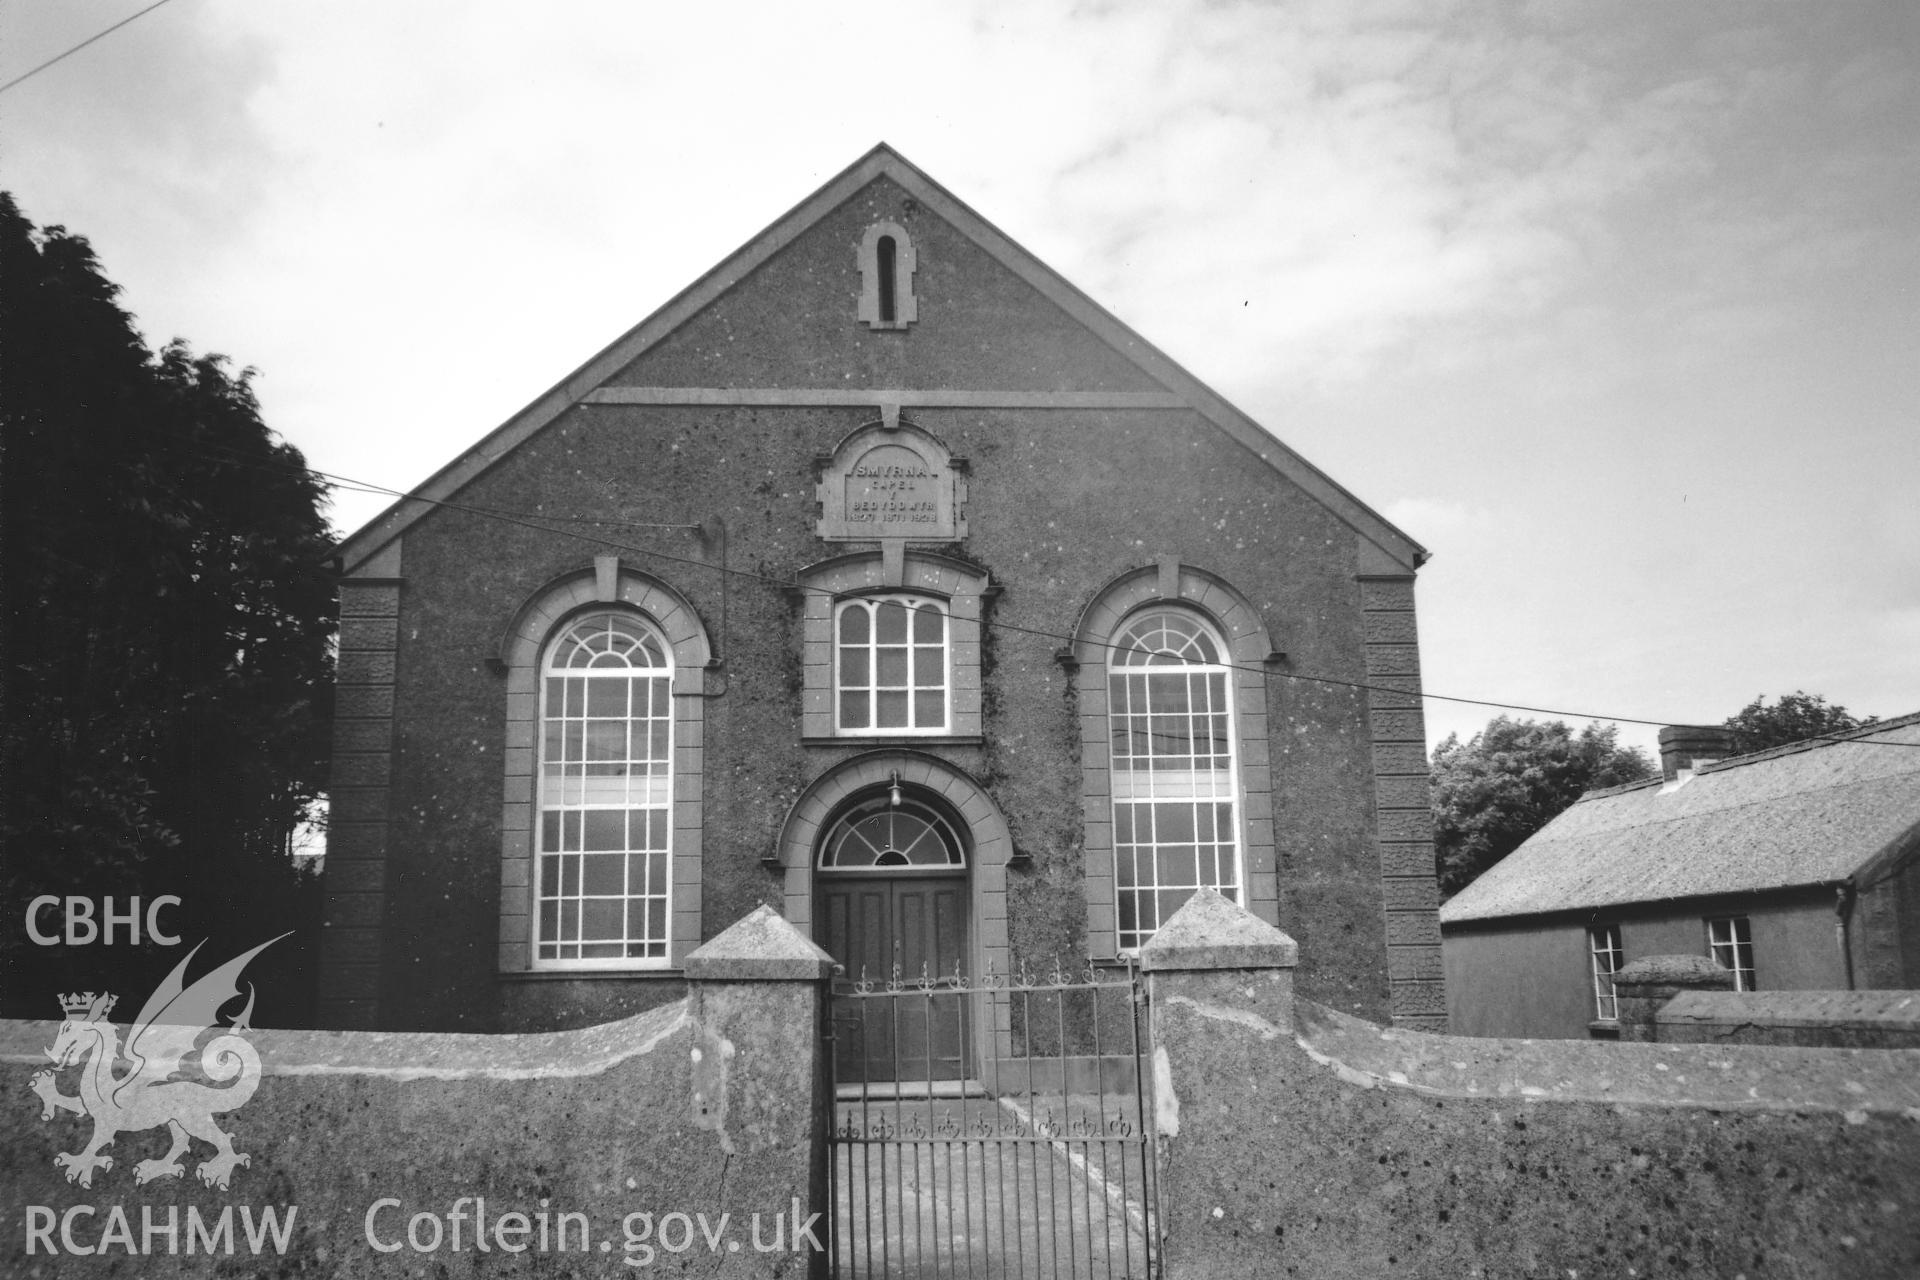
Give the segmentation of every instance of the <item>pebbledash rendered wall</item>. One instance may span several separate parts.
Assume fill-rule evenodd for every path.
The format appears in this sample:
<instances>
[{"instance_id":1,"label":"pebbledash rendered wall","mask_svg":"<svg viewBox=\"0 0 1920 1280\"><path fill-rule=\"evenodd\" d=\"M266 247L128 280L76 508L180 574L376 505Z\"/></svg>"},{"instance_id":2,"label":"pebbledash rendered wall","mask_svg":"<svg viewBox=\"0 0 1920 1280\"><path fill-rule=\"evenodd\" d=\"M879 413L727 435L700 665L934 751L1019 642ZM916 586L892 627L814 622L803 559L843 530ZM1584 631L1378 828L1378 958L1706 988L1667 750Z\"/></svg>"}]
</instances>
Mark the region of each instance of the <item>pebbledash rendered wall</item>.
<instances>
[{"instance_id":1,"label":"pebbledash rendered wall","mask_svg":"<svg viewBox=\"0 0 1920 1280\"><path fill-rule=\"evenodd\" d=\"M1855 990L1849 991L1749 992L1689 992L1671 1000L1655 1014L1651 1038L1662 1043L1676 1043L1920 1049L1920 990Z\"/></svg>"},{"instance_id":2,"label":"pebbledash rendered wall","mask_svg":"<svg viewBox=\"0 0 1920 1280\"><path fill-rule=\"evenodd\" d=\"M321 1007L330 1025L477 1031L566 1028L631 1013L681 996L677 971L651 977L534 973L503 959L502 903L527 897L524 845L502 858L526 823L527 779L502 766L527 745L509 700L532 697L502 662L504 637L531 598L611 556L620 574L666 585L700 622L713 662L679 701L698 699L698 772L682 794L675 910L686 923L682 951L762 902L791 908L782 824L809 788L873 742L804 740L805 606L792 589L804 571L856 547L817 538L819 461L886 409L938 440L965 469L965 537L925 550L982 577L979 738L898 744L947 766L1005 823L1007 861L972 922L1005 963L1085 962L1104 867L1089 872L1088 825L1109 821L1082 773L1084 725L1069 637L1089 604L1129 573L1180 584L1228 583L1271 639L1257 660L1264 692L1237 710L1265 726L1265 739L1242 759L1248 847L1270 847L1252 871L1255 905L1306 945L1301 990L1356 1016L1436 1028L1444 1022L1412 578L1326 505L1329 482L1310 492L1163 387L980 243L990 233L936 216L917 180L883 155L885 171L796 238L741 268L740 278L603 381L556 390L570 407L495 459L475 464L454 505L424 510L341 582L342 647ZM853 323L854 247L877 219L907 227L917 252L918 319L910 331L874 332ZM608 518L589 538L489 517L482 510ZM1291 678L1327 676L1372 690Z\"/></svg>"},{"instance_id":3,"label":"pebbledash rendered wall","mask_svg":"<svg viewBox=\"0 0 1920 1280\"><path fill-rule=\"evenodd\" d=\"M1294 942L1215 895L1199 895L1142 952L1149 981L1166 1277L1183 1280L1228 1276L1585 1277L1673 1276L1885 1278L1920 1275L1920 1049L1822 1049L1483 1039L1384 1029L1294 996Z\"/></svg>"},{"instance_id":4,"label":"pebbledash rendered wall","mask_svg":"<svg viewBox=\"0 0 1920 1280\"><path fill-rule=\"evenodd\" d=\"M1171 1280L1229 1277L1777 1277L1888 1280L1920 1274L1920 1050L1805 1049L1490 1040L1383 1029L1294 996L1295 943L1217 895L1198 895L1145 949L1164 1273ZM10 1214L0 1274L34 1277L253 1275L612 1275L629 1258L689 1274L800 1276L823 1262L793 1230L823 1209L827 1096L819 1008L828 959L770 911L758 911L690 960L691 998L592 1029L522 1036L268 1031L253 1034L266 1068L257 1094L221 1122L252 1159L222 1192L187 1177L133 1183L134 1162L166 1147L154 1128L123 1134L90 1188L66 1183L51 1158L82 1143L88 1123L65 1114L43 1123L28 1088L57 1024L0 1023L0 1084L16 1101L0 1113L0 1194ZM192 1225L216 1233L225 1214L234 1256L209 1257ZM474 1218L488 1222L488 1252L475 1248ZM284 1244L261 1226L271 1207Z\"/></svg>"},{"instance_id":5,"label":"pebbledash rendered wall","mask_svg":"<svg viewBox=\"0 0 1920 1280\"><path fill-rule=\"evenodd\" d=\"M61 1111L45 1121L30 1088L60 1023L0 1021L0 1202L7 1206L0 1275L10 1277L391 1276L527 1276L652 1274L803 1277L825 1275L825 1161L826 1071L820 1050L827 957L770 912L754 913L688 960L690 996L623 1020L577 1031L515 1036L262 1030L250 1033L262 1066L256 1093L216 1121L248 1159L222 1188L202 1184L195 1171L212 1150L196 1140L179 1176L136 1181L136 1165L167 1150L157 1116L119 1134L86 1187L67 1181L53 1157L83 1149L93 1121Z\"/></svg>"}]
</instances>

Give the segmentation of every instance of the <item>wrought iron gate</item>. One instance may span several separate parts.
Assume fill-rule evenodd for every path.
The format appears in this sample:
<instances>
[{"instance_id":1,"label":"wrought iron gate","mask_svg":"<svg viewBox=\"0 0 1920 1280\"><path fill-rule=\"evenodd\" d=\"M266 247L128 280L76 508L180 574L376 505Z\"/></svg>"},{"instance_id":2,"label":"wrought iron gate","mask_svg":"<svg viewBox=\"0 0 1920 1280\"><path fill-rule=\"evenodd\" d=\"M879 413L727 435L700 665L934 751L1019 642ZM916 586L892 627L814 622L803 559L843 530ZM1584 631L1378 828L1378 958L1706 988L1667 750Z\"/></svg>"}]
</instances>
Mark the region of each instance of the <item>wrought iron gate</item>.
<instances>
[{"instance_id":1,"label":"wrought iron gate","mask_svg":"<svg viewBox=\"0 0 1920 1280\"><path fill-rule=\"evenodd\" d=\"M830 1024L835 1110L829 1145L833 1212L831 1253L836 1276L909 1278L1102 1277L1149 1280L1158 1254L1152 1145L1141 1065L1141 985L1133 971L1109 977L1091 969L1071 975L1056 970L1045 976L921 977L835 983Z\"/></svg>"}]
</instances>

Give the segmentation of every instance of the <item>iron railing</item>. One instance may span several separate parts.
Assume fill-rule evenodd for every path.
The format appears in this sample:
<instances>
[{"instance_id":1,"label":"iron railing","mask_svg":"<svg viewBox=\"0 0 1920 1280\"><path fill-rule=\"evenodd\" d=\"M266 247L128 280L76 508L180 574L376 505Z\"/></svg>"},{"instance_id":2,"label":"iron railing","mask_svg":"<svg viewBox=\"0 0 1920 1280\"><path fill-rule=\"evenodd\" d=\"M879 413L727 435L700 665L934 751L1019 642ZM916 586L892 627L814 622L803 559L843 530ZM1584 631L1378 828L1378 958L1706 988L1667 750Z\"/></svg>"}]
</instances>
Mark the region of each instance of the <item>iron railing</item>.
<instances>
[{"instance_id":1,"label":"iron railing","mask_svg":"<svg viewBox=\"0 0 1920 1280\"><path fill-rule=\"evenodd\" d=\"M836 983L830 1020L835 1112L829 1140L834 1274L844 1277L1103 1277L1148 1280L1158 1253L1149 1101L1143 1088L1140 984L1131 970L1111 976L1090 969L1071 975L1057 969L1045 976L930 977Z\"/></svg>"}]
</instances>

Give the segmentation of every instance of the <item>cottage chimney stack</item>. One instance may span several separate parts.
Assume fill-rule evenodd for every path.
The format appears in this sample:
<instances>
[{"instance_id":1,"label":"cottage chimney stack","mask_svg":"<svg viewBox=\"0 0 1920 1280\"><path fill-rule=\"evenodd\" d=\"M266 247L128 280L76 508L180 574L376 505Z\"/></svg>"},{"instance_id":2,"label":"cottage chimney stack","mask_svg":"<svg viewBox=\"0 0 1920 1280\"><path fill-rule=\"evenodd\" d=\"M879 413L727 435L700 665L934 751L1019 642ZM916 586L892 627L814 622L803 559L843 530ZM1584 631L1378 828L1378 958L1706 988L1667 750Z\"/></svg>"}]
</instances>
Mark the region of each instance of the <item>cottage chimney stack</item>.
<instances>
[{"instance_id":1,"label":"cottage chimney stack","mask_svg":"<svg viewBox=\"0 0 1920 1280\"><path fill-rule=\"evenodd\" d=\"M1723 726L1675 725L1664 727L1659 731L1658 740L1663 778L1668 784L1676 781L1684 771L1690 774L1703 765L1736 755L1733 731Z\"/></svg>"}]
</instances>

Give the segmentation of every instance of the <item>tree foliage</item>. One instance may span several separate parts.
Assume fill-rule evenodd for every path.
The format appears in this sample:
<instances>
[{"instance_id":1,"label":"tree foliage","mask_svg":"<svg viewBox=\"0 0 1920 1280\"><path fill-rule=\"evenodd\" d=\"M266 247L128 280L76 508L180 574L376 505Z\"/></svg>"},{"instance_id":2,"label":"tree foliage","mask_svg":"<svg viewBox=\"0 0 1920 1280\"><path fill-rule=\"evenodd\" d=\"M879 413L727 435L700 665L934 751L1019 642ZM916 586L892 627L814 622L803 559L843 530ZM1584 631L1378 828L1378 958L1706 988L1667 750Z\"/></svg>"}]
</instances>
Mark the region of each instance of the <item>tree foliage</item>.
<instances>
[{"instance_id":1,"label":"tree foliage","mask_svg":"<svg viewBox=\"0 0 1920 1280\"><path fill-rule=\"evenodd\" d=\"M1843 732L1874 723L1875 717L1856 718L1843 707L1828 703L1823 696L1798 691L1779 696L1771 707L1763 696L1759 696L1723 723L1735 733L1736 748L1742 755L1827 734Z\"/></svg>"},{"instance_id":2,"label":"tree foliage","mask_svg":"<svg viewBox=\"0 0 1920 1280\"><path fill-rule=\"evenodd\" d=\"M289 921L299 889L288 841L324 787L331 672L332 594L324 490L294 448L275 439L260 419L249 370L233 373L220 355L197 355L179 340L151 353L84 239L55 226L39 230L0 192L0 349L5 349L0 466L5 640L0 766L4 768L4 901L20 905L36 894L178 894L184 902L168 923L185 936L255 941ZM127 948L53 957L23 944L18 916L5 935L14 971L61 960L71 975L138 982L143 975L115 971ZM38 989L32 1017L51 994Z\"/></svg>"},{"instance_id":3,"label":"tree foliage","mask_svg":"<svg viewBox=\"0 0 1920 1280\"><path fill-rule=\"evenodd\" d=\"M1431 759L1432 805L1435 822L1436 871L1443 897L1450 897L1503 858L1589 789L1621 784L1652 776L1655 767L1644 750L1618 745L1616 727L1593 723L1576 733L1562 721L1538 722L1499 716L1464 744L1452 733L1434 749Z\"/></svg>"}]
</instances>

